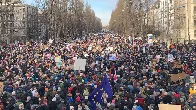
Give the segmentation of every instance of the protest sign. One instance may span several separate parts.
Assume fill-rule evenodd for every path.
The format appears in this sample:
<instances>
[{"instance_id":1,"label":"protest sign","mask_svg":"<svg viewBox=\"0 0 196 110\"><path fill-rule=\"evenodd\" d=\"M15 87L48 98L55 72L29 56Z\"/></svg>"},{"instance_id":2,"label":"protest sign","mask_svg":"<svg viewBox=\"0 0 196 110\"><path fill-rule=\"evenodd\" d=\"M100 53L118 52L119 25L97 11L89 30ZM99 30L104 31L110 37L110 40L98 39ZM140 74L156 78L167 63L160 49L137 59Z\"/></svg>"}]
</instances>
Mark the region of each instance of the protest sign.
<instances>
[{"instance_id":1,"label":"protest sign","mask_svg":"<svg viewBox=\"0 0 196 110\"><path fill-rule=\"evenodd\" d=\"M146 50L144 45L143 49L143 53L146 53Z\"/></svg>"},{"instance_id":2,"label":"protest sign","mask_svg":"<svg viewBox=\"0 0 196 110\"><path fill-rule=\"evenodd\" d=\"M88 49L88 51L92 50L92 46L89 46Z\"/></svg>"},{"instance_id":3,"label":"protest sign","mask_svg":"<svg viewBox=\"0 0 196 110\"><path fill-rule=\"evenodd\" d=\"M194 76L190 76L190 83L195 83L195 79Z\"/></svg>"},{"instance_id":4,"label":"protest sign","mask_svg":"<svg viewBox=\"0 0 196 110\"><path fill-rule=\"evenodd\" d=\"M96 48L101 52L102 50L102 46L100 45Z\"/></svg>"},{"instance_id":5,"label":"protest sign","mask_svg":"<svg viewBox=\"0 0 196 110\"><path fill-rule=\"evenodd\" d=\"M113 51L114 48L113 47L109 47L105 49L108 51Z\"/></svg>"},{"instance_id":6,"label":"protest sign","mask_svg":"<svg viewBox=\"0 0 196 110\"><path fill-rule=\"evenodd\" d=\"M177 105L165 104L158 104L159 110L181 110L181 105Z\"/></svg>"},{"instance_id":7,"label":"protest sign","mask_svg":"<svg viewBox=\"0 0 196 110\"><path fill-rule=\"evenodd\" d=\"M84 54L85 57L89 57L89 55L88 54Z\"/></svg>"},{"instance_id":8,"label":"protest sign","mask_svg":"<svg viewBox=\"0 0 196 110\"><path fill-rule=\"evenodd\" d=\"M84 70L85 72L86 60L87 59L76 59L74 65L74 70Z\"/></svg>"},{"instance_id":9,"label":"protest sign","mask_svg":"<svg viewBox=\"0 0 196 110\"><path fill-rule=\"evenodd\" d=\"M174 60L174 58L172 54L168 54L168 62L173 62Z\"/></svg>"},{"instance_id":10,"label":"protest sign","mask_svg":"<svg viewBox=\"0 0 196 110\"><path fill-rule=\"evenodd\" d=\"M109 60L112 61L116 61L116 54L110 54L109 56Z\"/></svg>"},{"instance_id":11,"label":"protest sign","mask_svg":"<svg viewBox=\"0 0 196 110\"><path fill-rule=\"evenodd\" d=\"M55 61L57 66L59 67L63 65L60 57L55 57Z\"/></svg>"},{"instance_id":12,"label":"protest sign","mask_svg":"<svg viewBox=\"0 0 196 110\"><path fill-rule=\"evenodd\" d=\"M179 80L182 80L186 78L186 74L183 72L184 73L173 74L169 75L171 76L171 81L175 82Z\"/></svg>"},{"instance_id":13,"label":"protest sign","mask_svg":"<svg viewBox=\"0 0 196 110\"><path fill-rule=\"evenodd\" d=\"M53 43L53 40L51 39L50 38L48 42L51 44Z\"/></svg>"},{"instance_id":14,"label":"protest sign","mask_svg":"<svg viewBox=\"0 0 196 110\"><path fill-rule=\"evenodd\" d=\"M3 91L3 86L4 88L3 82L0 82L0 93L4 92Z\"/></svg>"}]
</instances>

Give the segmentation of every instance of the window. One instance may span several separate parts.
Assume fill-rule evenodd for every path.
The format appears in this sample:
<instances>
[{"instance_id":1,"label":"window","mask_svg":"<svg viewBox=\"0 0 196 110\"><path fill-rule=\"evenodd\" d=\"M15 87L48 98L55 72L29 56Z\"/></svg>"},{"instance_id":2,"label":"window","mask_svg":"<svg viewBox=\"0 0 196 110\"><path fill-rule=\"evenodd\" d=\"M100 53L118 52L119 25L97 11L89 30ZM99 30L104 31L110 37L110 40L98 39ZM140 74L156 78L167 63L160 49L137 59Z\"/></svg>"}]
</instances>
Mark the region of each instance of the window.
<instances>
[{"instance_id":1,"label":"window","mask_svg":"<svg viewBox=\"0 0 196 110\"><path fill-rule=\"evenodd\" d=\"M196 37L196 30L194 30L194 37Z\"/></svg>"},{"instance_id":2,"label":"window","mask_svg":"<svg viewBox=\"0 0 196 110\"><path fill-rule=\"evenodd\" d=\"M196 26L196 18L194 21L194 26Z\"/></svg>"},{"instance_id":3,"label":"window","mask_svg":"<svg viewBox=\"0 0 196 110\"><path fill-rule=\"evenodd\" d=\"M194 12L193 12L196 16L196 6L194 6Z\"/></svg>"}]
</instances>

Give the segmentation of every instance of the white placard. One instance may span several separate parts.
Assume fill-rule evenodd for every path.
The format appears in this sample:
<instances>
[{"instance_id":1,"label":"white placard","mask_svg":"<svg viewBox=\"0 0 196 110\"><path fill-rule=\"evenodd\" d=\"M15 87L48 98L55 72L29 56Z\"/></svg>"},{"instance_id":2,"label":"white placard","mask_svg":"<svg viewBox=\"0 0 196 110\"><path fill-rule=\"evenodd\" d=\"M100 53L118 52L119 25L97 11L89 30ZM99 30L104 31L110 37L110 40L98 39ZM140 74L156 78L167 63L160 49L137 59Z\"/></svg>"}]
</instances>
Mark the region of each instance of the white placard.
<instances>
[{"instance_id":1,"label":"white placard","mask_svg":"<svg viewBox=\"0 0 196 110\"><path fill-rule=\"evenodd\" d=\"M52 44L53 42L53 40L51 39L49 39L49 43Z\"/></svg>"},{"instance_id":2,"label":"white placard","mask_svg":"<svg viewBox=\"0 0 196 110\"><path fill-rule=\"evenodd\" d=\"M168 62L173 62L174 58L172 54L168 54Z\"/></svg>"},{"instance_id":3,"label":"white placard","mask_svg":"<svg viewBox=\"0 0 196 110\"><path fill-rule=\"evenodd\" d=\"M112 61L116 61L116 54L110 54L109 56L109 60Z\"/></svg>"},{"instance_id":4,"label":"white placard","mask_svg":"<svg viewBox=\"0 0 196 110\"><path fill-rule=\"evenodd\" d=\"M88 51L92 50L92 46L89 46L88 49Z\"/></svg>"},{"instance_id":5,"label":"white placard","mask_svg":"<svg viewBox=\"0 0 196 110\"><path fill-rule=\"evenodd\" d=\"M85 58L86 57L90 56L88 54L84 54Z\"/></svg>"},{"instance_id":6,"label":"white placard","mask_svg":"<svg viewBox=\"0 0 196 110\"><path fill-rule=\"evenodd\" d=\"M146 53L145 47L143 47L143 53Z\"/></svg>"},{"instance_id":7,"label":"white placard","mask_svg":"<svg viewBox=\"0 0 196 110\"><path fill-rule=\"evenodd\" d=\"M105 50L109 51L113 51L113 47L109 47Z\"/></svg>"},{"instance_id":8,"label":"white placard","mask_svg":"<svg viewBox=\"0 0 196 110\"><path fill-rule=\"evenodd\" d=\"M86 59L76 59L74 65L74 70L81 70L85 71L86 61Z\"/></svg>"},{"instance_id":9,"label":"white placard","mask_svg":"<svg viewBox=\"0 0 196 110\"><path fill-rule=\"evenodd\" d=\"M195 79L194 76L190 76L190 83L195 83Z\"/></svg>"},{"instance_id":10,"label":"white placard","mask_svg":"<svg viewBox=\"0 0 196 110\"><path fill-rule=\"evenodd\" d=\"M96 65L97 64L100 62L96 61Z\"/></svg>"}]
</instances>

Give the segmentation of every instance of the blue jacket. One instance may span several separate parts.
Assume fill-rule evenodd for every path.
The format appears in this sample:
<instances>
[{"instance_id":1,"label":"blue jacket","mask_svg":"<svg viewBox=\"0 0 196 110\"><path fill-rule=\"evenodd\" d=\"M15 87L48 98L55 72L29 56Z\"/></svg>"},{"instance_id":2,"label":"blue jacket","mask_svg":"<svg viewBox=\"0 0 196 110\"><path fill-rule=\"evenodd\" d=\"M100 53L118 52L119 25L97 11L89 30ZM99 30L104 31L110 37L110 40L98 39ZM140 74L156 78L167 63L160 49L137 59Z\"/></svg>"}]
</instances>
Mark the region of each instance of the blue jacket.
<instances>
[{"instance_id":1,"label":"blue jacket","mask_svg":"<svg viewBox=\"0 0 196 110\"><path fill-rule=\"evenodd\" d=\"M136 106L136 110L143 110L140 106Z\"/></svg>"}]
</instances>

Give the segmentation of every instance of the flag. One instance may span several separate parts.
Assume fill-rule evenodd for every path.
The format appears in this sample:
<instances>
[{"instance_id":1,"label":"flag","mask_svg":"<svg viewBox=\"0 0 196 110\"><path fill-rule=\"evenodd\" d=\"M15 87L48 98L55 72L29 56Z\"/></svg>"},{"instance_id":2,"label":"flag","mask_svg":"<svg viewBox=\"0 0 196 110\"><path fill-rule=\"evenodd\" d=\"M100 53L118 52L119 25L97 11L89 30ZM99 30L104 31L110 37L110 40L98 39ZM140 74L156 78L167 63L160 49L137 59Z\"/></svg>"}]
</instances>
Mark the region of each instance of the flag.
<instances>
[{"instance_id":1,"label":"flag","mask_svg":"<svg viewBox=\"0 0 196 110\"><path fill-rule=\"evenodd\" d=\"M94 89L94 91L90 94L88 98L91 104L92 110L96 110L96 105L97 103L101 103L102 101L102 95L105 91L106 94L107 92L108 98L112 98L113 94L112 92L112 88L107 77L107 75L105 75L101 83L98 87L99 88Z\"/></svg>"}]
</instances>

